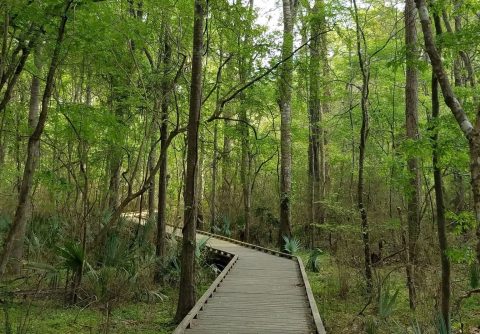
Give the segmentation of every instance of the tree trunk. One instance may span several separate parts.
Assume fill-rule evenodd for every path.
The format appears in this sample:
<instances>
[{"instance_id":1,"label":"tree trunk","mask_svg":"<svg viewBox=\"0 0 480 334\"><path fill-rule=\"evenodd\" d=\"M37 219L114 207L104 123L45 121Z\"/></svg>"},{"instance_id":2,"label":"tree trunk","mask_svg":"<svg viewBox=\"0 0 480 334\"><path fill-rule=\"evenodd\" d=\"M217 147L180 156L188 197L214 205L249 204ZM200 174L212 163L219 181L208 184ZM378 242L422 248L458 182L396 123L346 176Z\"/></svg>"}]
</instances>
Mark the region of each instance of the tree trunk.
<instances>
[{"instance_id":1,"label":"tree trunk","mask_svg":"<svg viewBox=\"0 0 480 334\"><path fill-rule=\"evenodd\" d=\"M72 0L66 2L64 11L58 28L57 37L46 80L45 87L42 99L41 110L35 129L28 139L27 154L19 196L18 202L13 221L5 241L0 258L0 278L4 275L13 250L13 246L18 242L23 242L23 240L19 240L19 234L25 227L27 215L27 206L33 181L33 177L39 158L39 149L40 141L45 125L48 113L50 100L53 90L54 78L60 58L60 53L64 38L65 30L68 17L67 14L72 3Z\"/></svg>"},{"instance_id":2,"label":"tree trunk","mask_svg":"<svg viewBox=\"0 0 480 334\"><path fill-rule=\"evenodd\" d=\"M405 34L406 56L406 73L405 102L406 130L407 138L413 141L417 141L419 137L418 124L418 72L415 63L418 57L416 47L417 40L415 23L416 17L416 12L414 0L406 0L405 11ZM420 232L420 183L419 160L417 156L410 156L407 161L407 165L409 176L409 182L406 195L408 212L407 216L408 226L408 256L409 262L407 265L407 282L409 294L409 304L411 309L415 309L416 305L416 288L415 283L417 259L417 245Z\"/></svg>"},{"instance_id":3,"label":"tree trunk","mask_svg":"<svg viewBox=\"0 0 480 334\"><path fill-rule=\"evenodd\" d=\"M114 147L109 160L109 172L110 176L108 192L109 196L108 204L108 208L111 213L115 211L119 204L119 192L120 178L121 158L122 154Z\"/></svg>"},{"instance_id":4,"label":"tree trunk","mask_svg":"<svg viewBox=\"0 0 480 334\"><path fill-rule=\"evenodd\" d=\"M217 216L216 218L217 190L217 185L218 163L218 125L215 121L213 132L213 156L212 161L211 188L210 211L211 218L210 219L210 230L213 234L214 230L214 226L216 225ZM217 96L218 97L218 93Z\"/></svg>"},{"instance_id":5,"label":"tree trunk","mask_svg":"<svg viewBox=\"0 0 480 334\"><path fill-rule=\"evenodd\" d=\"M372 278L372 269L370 245L368 216L366 207L364 201L364 167L366 146L369 127L369 114L368 105L370 72L367 57L366 45L364 45L365 50L362 51L361 41L365 39L363 37L363 32L359 24L357 5L355 0L353 0L356 28L356 37L357 53L362 77L361 96L361 101L362 121L360 135L358 169L357 200L357 205L359 210L361 221L362 240L364 245L364 261L367 292L371 293L373 285Z\"/></svg>"},{"instance_id":6,"label":"tree trunk","mask_svg":"<svg viewBox=\"0 0 480 334\"><path fill-rule=\"evenodd\" d=\"M248 119L246 107L244 103L241 103L240 117L241 123L240 123L242 135L241 152L241 171L240 169L241 177L243 198L244 218L244 241L249 242L250 238L250 233L251 189L251 183L250 178L251 174L250 161L249 135L248 126L246 123Z\"/></svg>"},{"instance_id":7,"label":"tree trunk","mask_svg":"<svg viewBox=\"0 0 480 334\"><path fill-rule=\"evenodd\" d=\"M282 250L284 243L283 237L291 238L291 182L292 153L291 150L291 107L292 87L293 65L293 60L290 58L282 64L280 69L279 96L279 105L281 120L280 128L281 136L280 152L281 156L280 161L280 224L277 245ZM293 0L282 0L283 8L283 23L284 27L283 34L282 59L285 59L291 55L293 51L293 28L297 1Z\"/></svg>"},{"instance_id":8,"label":"tree trunk","mask_svg":"<svg viewBox=\"0 0 480 334\"><path fill-rule=\"evenodd\" d=\"M239 93L240 103L240 111L239 113L241 137L241 156L240 177L242 185L244 220L244 241L249 242L250 238L251 210L251 170L249 128L248 124L249 120L248 115L247 104L245 101L245 92ZM239 75L240 87L245 85L247 76L250 71L251 60L246 56L241 56L238 63L239 71ZM248 29L244 32L243 40L241 34L238 43L238 47L251 47L251 42L250 31ZM253 0L250 0L248 9L251 14L253 10ZM237 1L238 6L242 6L241 1Z\"/></svg>"},{"instance_id":9,"label":"tree trunk","mask_svg":"<svg viewBox=\"0 0 480 334\"><path fill-rule=\"evenodd\" d=\"M316 0L311 13L312 17L310 21L311 36L310 51L309 76L309 92L308 111L310 124L309 131L309 194L309 213L311 240L311 247L313 247L314 239L313 235L315 230L313 224L321 222L321 214L320 201L323 199L321 195L323 191L322 177L324 170L322 167L323 143L323 137L321 125L322 115L322 105L320 93L321 65L321 38L320 34L322 27L321 15L320 11L321 1Z\"/></svg>"},{"instance_id":10,"label":"tree trunk","mask_svg":"<svg viewBox=\"0 0 480 334\"><path fill-rule=\"evenodd\" d=\"M32 80L30 88L30 96L28 120L28 125L30 133L33 133L37 124L40 111L40 80L42 65L40 55L40 47L36 46L34 54L34 63L36 72L32 76ZM12 264L12 274L19 274L21 267L21 261L23 257L24 249L24 242L26 231L28 216L31 216L31 211L29 214L28 212L31 205L31 199L29 195L26 202L27 211L24 225L22 223L18 232L18 236L13 247L11 256L13 261ZM41 153L38 151L37 156Z\"/></svg>"},{"instance_id":11,"label":"tree trunk","mask_svg":"<svg viewBox=\"0 0 480 334\"><path fill-rule=\"evenodd\" d=\"M190 99L189 119L187 131L187 170L185 180L184 215L184 225L182 231L183 236L182 247L182 256L179 299L175 319L178 323L184 318L195 304L196 300L195 295L195 270L196 220L196 211L197 205L195 195L196 177L198 154L198 133L202 96L202 65L203 43L203 25L206 4L204 0L195 0L194 26L193 33L192 72Z\"/></svg>"},{"instance_id":12,"label":"tree trunk","mask_svg":"<svg viewBox=\"0 0 480 334\"><path fill-rule=\"evenodd\" d=\"M220 219L230 219L230 209L232 205L231 194L231 177L230 175L232 170L231 166L232 162L231 156L232 144L229 131L231 126L230 121L226 119L223 124L223 137L222 160L222 182L220 192L219 207ZM226 118L230 118L230 113L228 110L225 114Z\"/></svg>"},{"instance_id":13,"label":"tree trunk","mask_svg":"<svg viewBox=\"0 0 480 334\"><path fill-rule=\"evenodd\" d=\"M153 213L155 212L155 178L154 176L151 180L148 191L148 213L149 217L153 217ZM150 154L148 158L148 167L149 173L150 175L153 171L155 166L155 141L156 140L152 139Z\"/></svg>"},{"instance_id":14,"label":"tree trunk","mask_svg":"<svg viewBox=\"0 0 480 334\"><path fill-rule=\"evenodd\" d=\"M197 204L196 220L197 228L203 231L204 227L203 204L204 194L204 175L203 168L204 170L205 150L205 144L203 136L203 131L201 131L199 140L200 140L198 156L197 171L197 177L196 194L195 196Z\"/></svg>"},{"instance_id":15,"label":"tree trunk","mask_svg":"<svg viewBox=\"0 0 480 334\"><path fill-rule=\"evenodd\" d=\"M438 82L434 74L432 74L432 124L434 124L433 135L432 134L433 152L432 159L433 163L434 183L436 203L437 225L441 263L441 312L448 334L450 331L450 317L449 313L450 307L450 261L447 253L448 248L444 202L443 193L443 185L441 169L438 166L440 158L437 127L440 108L438 94Z\"/></svg>"},{"instance_id":16,"label":"tree trunk","mask_svg":"<svg viewBox=\"0 0 480 334\"><path fill-rule=\"evenodd\" d=\"M166 206L167 196L168 174L167 154L168 146L167 140L168 136L168 124L169 92L169 84L170 84L166 78L171 64L171 47L165 35L163 63L164 73L164 81L162 82L161 107L160 141L161 145L161 151L160 155L163 157L159 171L157 224L156 255L161 262L164 260L166 253ZM157 272L157 281L160 279Z\"/></svg>"},{"instance_id":17,"label":"tree trunk","mask_svg":"<svg viewBox=\"0 0 480 334\"><path fill-rule=\"evenodd\" d=\"M472 125L455 94L449 81L448 75L445 71L440 54L436 46L431 27L430 18L425 0L415 0L419 15L424 38L425 48L429 56L433 71L441 88L445 103L450 109L460 128L469 142L471 182L473 197L475 214L477 222L477 247L476 251L477 259L477 263L480 263L480 116L480 105L478 96L473 97L477 105L475 126Z\"/></svg>"}]
</instances>

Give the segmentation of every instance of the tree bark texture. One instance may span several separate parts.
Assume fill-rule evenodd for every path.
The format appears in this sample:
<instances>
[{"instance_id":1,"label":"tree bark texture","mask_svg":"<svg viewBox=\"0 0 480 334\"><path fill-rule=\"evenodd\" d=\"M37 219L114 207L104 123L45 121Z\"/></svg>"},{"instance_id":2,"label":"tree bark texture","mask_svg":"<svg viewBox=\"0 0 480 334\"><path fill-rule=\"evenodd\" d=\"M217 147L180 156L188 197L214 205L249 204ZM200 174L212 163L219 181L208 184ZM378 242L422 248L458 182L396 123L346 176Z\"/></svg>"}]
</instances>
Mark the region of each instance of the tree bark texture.
<instances>
[{"instance_id":1,"label":"tree bark texture","mask_svg":"<svg viewBox=\"0 0 480 334\"><path fill-rule=\"evenodd\" d=\"M278 247L282 250L284 242L283 237L291 238L291 173L292 163L291 140L291 109L292 87L293 60L290 58L282 64L280 69L279 98L279 104L281 120L280 129L281 134L280 155L280 223L278 239ZM293 30L296 7L296 0L282 0L283 10L283 24L284 28L283 33L282 59L289 57L293 51Z\"/></svg>"},{"instance_id":2,"label":"tree bark texture","mask_svg":"<svg viewBox=\"0 0 480 334\"><path fill-rule=\"evenodd\" d=\"M417 39L415 23L416 17L416 10L414 0L406 0L404 17L405 21L406 68L405 103L406 131L407 139L413 141L417 141L419 137L418 122L418 71L415 64L418 57L416 47ZM409 294L409 304L411 309L415 309L416 305L416 288L415 284L417 259L417 245L420 232L420 182L419 159L415 156L408 157L407 165L409 176L409 181L407 191L407 202L408 242L409 262L407 265L407 282Z\"/></svg>"},{"instance_id":3,"label":"tree bark texture","mask_svg":"<svg viewBox=\"0 0 480 334\"><path fill-rule=\"evenodd\" d=\"M202 99L202 67L203 39L203 24L206 8L206 4L204 0L195 0L195 6L193 36L192 70L189 117L187 132L187 169L185 179L184 214L184 225L182 231L183 236L182 247L181 270L179 300L175 317L177 322L181 321L195 304L196 300L195 295L195 276L196 214L197 204L195 196L196 177L198 156L198 134L200 114Z\"/></svg>"}]
</instances>

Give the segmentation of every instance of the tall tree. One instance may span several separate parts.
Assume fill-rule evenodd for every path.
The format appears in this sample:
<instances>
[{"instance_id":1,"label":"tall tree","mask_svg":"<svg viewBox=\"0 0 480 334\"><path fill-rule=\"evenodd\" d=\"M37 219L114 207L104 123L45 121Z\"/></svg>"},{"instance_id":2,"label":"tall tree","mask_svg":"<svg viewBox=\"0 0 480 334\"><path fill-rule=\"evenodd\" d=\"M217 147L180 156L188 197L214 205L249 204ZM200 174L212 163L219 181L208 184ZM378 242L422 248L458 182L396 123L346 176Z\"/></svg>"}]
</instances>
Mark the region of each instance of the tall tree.
<instances>
[{"instance_id":1,"label":"tall tree","mask_svg":"<svg viewBox=\"0 0 480 334\"><path fill-rule=\"evenodd\" d=\"M451 86L448 74L446 73L444 65L434 39L431 27L431 23L428 9L425 0L415 0L418 11L424 38L425 49L429 56L432 68L440 86L445 103L451 111L461 130L469 143L470 166L471 182L475 214L477 225L476 235L477 237L477 247L476 249L477 261L480 265L480 97L474 96L475 106L475 124L473 125Z\"/></svg>"},{"instance_id":2,"label":"tall tree","mask_svg":"<svg viewBox=\"0 0 480 334\"><path fill-rule=\"evenodd\" d=\"M240 93L240 110L239 115L241 131L241 163L240 174L242 186L244 215L244 238L248 243L250 240L251 210L252 193L251 188L251 155L249 135L249 123L248 106L245 100L245 93ZM240 85L244 86L246 82L246 78L250 71L251 61L248 56L242 54L239 58L239 77ZM244 34L239 36L238 47L241 48L251 48L251 33L247 27ZM249 19L253 12L253 0L249 0L248 13ZM237 5L242 6L241 1L238 1Z\"/></svg>"},{"instance_id":3,"label":"tall tree","mask_svg":"<svg viewBox=\"0 0 480 334\"><path fill-rule=\"evenodd\" d=\"M4 275L14 246L16 242L23 242L23 240L18 240L20 231L24 230L27 223L27 207L33 181L33 177L38 163L39 158L40 140L46 124L49 109L50 99L52 95L55 75L60 61L60 54L63 45L68 17L68 13L74 0L67 0L64 4L64 8L62 12L60 22L58 27L56 40L46 79L44 91L41 103L41 109L35 129L29 137L27 151L27 155L24 167L18 202L15 213L14 219L7 235L0 258L0 277Z\"/></svg>"},{"instance_id":4,"label":"tall tree","mask_svg":"<svg viewBox=\"0 0 480 334\"><path fill-rule=\"evenodd\" d=\"M324 156L324 132L322 126L322 104L320 87L322 74L321 65L321 57L322 41L323 41L321 32L324 27L321 9L323 6L323 0L316 0L310 14L310 31L311 35L309 65L309 92L308 109L309 123L309 143L308 147L309 171L309 219L311 238L311 245L313 248L314 232L313 224L321 222L321 202L323 199L325 181Z\"/></svg>"},{"instance_id":5,"label":"tall tree","mask_svg":"<svg viewBox=\"0 0 480 334\"><path fill-rule=\"evenodd\" d=\"M30 99L29 103L28 126L31 133L34 131L37 125L40 111L40 98L41 78L42 64L40 46L38 45L34 51L34 63L36 72L32 75L32 79L30 87ZM19 273L21 268L21 261L23 257L24 249L24 242L27 224L21 224L21 226L18 235L13 246L11 258L15 261L12 264L12 273ZM31 204L31 199L30 196L27 200L27 212ZM26 220L28 220L28 212L27 216Z\"/></svg>"},{"instance_id":6,"label":"tall tree","mask_svg":"<svg viewBox=\"0 0 480 334\"><path fill-rule=\"evenodd\" d=\"M451 290L450 286L451 272L450 260L448 254L448 245L446 224L444 198L443 181L442 172L440 166L441 150L439 140L439 123L440 109L438 83L436 76L432 71L431 85L432 97L431 95L432 113L432 132L431 137L433 149L432 158L436 207L436 212L437 230L439 243L441 266L441 301L440 310L447 332L450 332L450 302ZM434 20L436 35L439 36L442 34L442 28L439 16L434 13Z\"/></svg>"},{"instance_id":7,"label":"tall tree","mask_svg":"<svg viewBox=\"0 0 480 334\"><path fill-rule=\"evenodd\" d=\"M283 10L283 34L282 59L285 60L280 67L279 90L279 104L281 121L280 128L281 141L280 148L280 225L277 245L281 250L283 246L283 237L291 237L291 191L292 181L291 176L292 172L291 131L291 108L292 92L293 60L290 58L293 51L293 40L294 42L293 30L298 0L282 0Z\"/></svg>"},{"instance_id":8,"label":"tall tree","mask_svg":"<svg viewBox=\"0 0 480 334\"><path fill-rule=\"evenodd\" d=\"M406 130L407 138L413 141L417 141L419 136L418 123L418 73L416 64L417 58L417 52L416 47L417 41L415 21L416 19L416 10L414 0L406 0L404 17L405 23L406 68L405 103ZM409 302L411 310L416 308L416 298L415 277L417 261L417 244L420 232L420 182L419 159L415 156L409 156L407 163L409 178L409 182L407 191L408 225L408 248L407 281L409 293Z\"/></svg>"},{"instance_id":9,"label":"tall tree","mask_svg":"<svg viewBox=\"0 0 480 334\"><path fill-rule=\"evenodd\" d=\"M371 292L373 284L372 279L372 266L370 244L370 231L364 194L365 190L365 157L366 147L369 129L369 92L370 72L366 41L362 27L360 25L357 5L356 0L353 0L356 31L356 37L357 55L362 79L362 83L360 88L361 92L361 99L360 103L362 115L362 121L360 133L359 149L358 168L357 199L357 205L359 210L361 221L361 230L364 249L364 261L367 292Z\"/></svg>"},{"instance_id":10,"label":"tall tree","mask_svg":"<svg viewBox=\"0 0 480 334\"><path fill-rule=\"evenodd\" d=\"M162 61L163 71L163 80L161 86L160 106L161 110L160 121L160 147L162 159L159 170L158 191L157 226L156 251L156 255L160 261L163 261L166 251L166 208L167 198L168 166L168 145L167 141L168 137L168 118L170 95L170 85L169 74L171 62L171 48L168 36L167 29L165 28L164 37L164 45ZM159 278L157 274L157 279Z\"/></svg>"},{"instance_id":11,"label":"tall tree","mask_svg":"<svg viewBox=\"0 0 480 334\"><path fill-rule=\"evenodd\" d=\"M206 7L206 0L195 0L194 7L193 49L192 56L192 70L190 94L190 104L188 125L187 132L187 169L185 177L184 218L182 249L180 288L177 310L175 317L176 321L180 322L195 304L196 300L195 295L195 272L196 216L197 200L195 197L196 179L198 156L198 136L200 113L202 101L202 70L203 40L203 30Z\"/></svg>"}]
</instances>

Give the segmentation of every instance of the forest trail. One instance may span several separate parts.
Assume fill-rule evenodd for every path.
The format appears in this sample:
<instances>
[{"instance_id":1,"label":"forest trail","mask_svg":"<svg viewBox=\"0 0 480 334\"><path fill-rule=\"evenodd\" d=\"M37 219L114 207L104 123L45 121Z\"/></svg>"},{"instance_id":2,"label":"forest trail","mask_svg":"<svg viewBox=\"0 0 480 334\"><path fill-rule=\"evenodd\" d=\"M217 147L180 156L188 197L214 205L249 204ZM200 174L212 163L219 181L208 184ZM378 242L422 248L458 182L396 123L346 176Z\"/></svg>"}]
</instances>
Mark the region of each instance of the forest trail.
<instances>
[{"instance_id":1,"label":"forest trail","mask_svg":"<svg viewBox=\"0 0 480 334\"><path fill-rule=\"evenodd\" d=\"M294 257L289 258L278 256L278 252L273 251L269 253L259 247L251 249L254 245L242 244L232 239L228 240L220 236L211 236L207 244L211 248L239 256L237 260L211 297L207 301L184 332L190 334L228 334L240 333L244 334L311 333L325 334L325 330L313 300L313 308L308 298L313 299L308 281L302 274L303 264ZM205 234L200 231L197 235L197 240L205 238ZM174 230L170 226L169 233Z\"/></svg>"}]
</instances>

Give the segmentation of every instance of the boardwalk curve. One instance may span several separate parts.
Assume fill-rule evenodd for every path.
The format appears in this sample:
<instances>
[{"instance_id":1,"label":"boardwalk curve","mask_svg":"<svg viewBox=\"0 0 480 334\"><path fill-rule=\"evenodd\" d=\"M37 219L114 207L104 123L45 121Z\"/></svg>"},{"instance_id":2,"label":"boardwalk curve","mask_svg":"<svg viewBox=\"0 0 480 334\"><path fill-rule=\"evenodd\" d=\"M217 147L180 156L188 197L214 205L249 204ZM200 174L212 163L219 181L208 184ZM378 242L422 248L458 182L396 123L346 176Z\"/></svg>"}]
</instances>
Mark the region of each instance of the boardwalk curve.
<instances>
[{"instance_id":1,"label":"boardwalk curve","mask_svg":"<svg viewBox=\"0 0 480 334\"><path fill-rule=\"evenodd\" d=\"M268 334L287 333L324 334L325 332L301 259L294 256L205 232L197 231L197 240L209 235L208 246L212 249L222 253L230 258L230 262L175 330L173 334Z\"/></svg>"}]
</instances>

